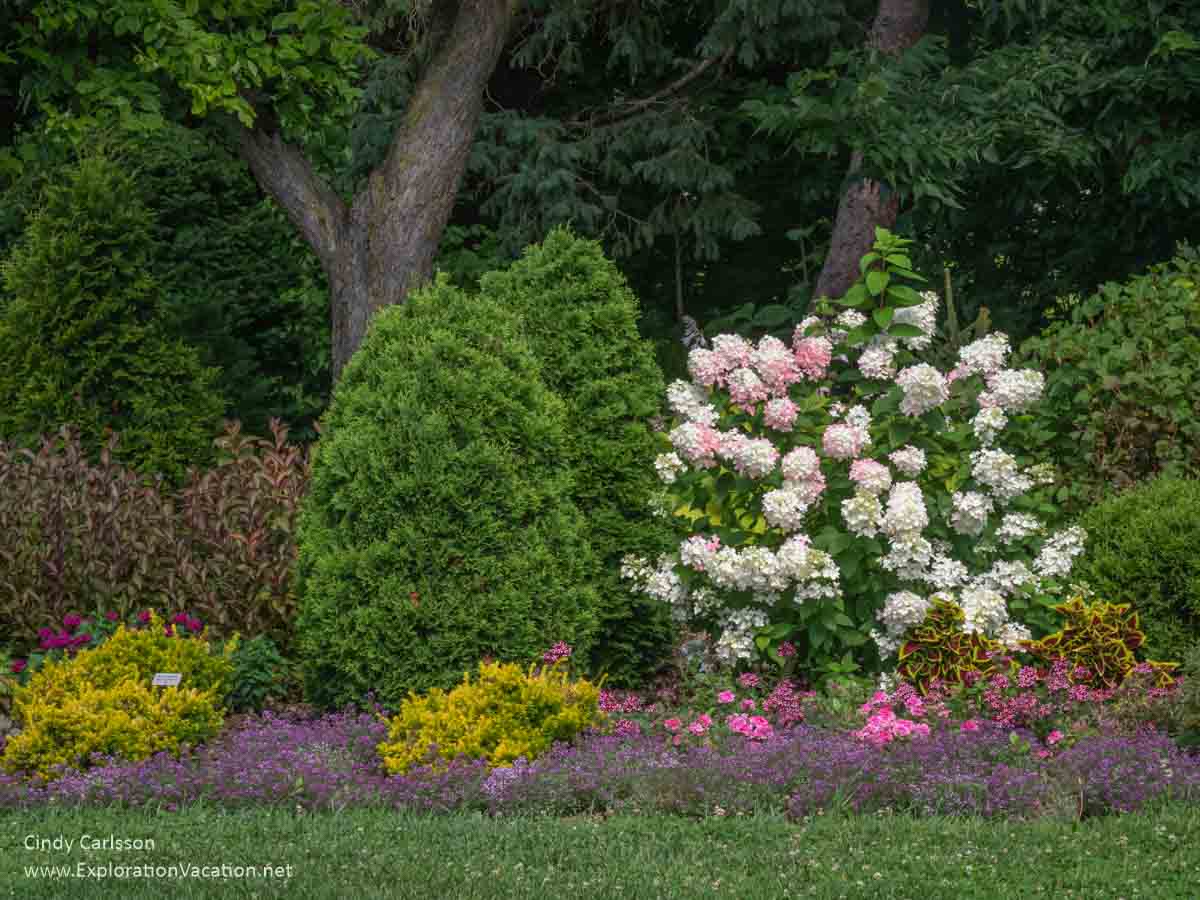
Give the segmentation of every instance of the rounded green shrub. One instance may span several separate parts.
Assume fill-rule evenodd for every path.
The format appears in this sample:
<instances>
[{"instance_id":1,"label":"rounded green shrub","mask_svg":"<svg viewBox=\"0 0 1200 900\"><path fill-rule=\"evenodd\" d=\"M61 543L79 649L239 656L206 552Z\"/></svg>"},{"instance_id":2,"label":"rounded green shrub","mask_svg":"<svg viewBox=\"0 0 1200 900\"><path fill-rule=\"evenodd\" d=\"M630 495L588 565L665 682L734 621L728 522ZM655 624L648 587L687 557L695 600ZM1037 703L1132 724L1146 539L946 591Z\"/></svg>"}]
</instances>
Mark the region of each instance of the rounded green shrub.
<instances>
[{"instance_id":1,"label":"rounded green shrub","mask_svg":"<svg viewBox=\"0 0 1200 900\"><path fill-rule=\"evenodd\" d=\"M652 344L638 335L639 304L615 264L605 258L598 242L578 238L565 229L555 229L541 245L530 246L510 268L482 276L480 294L522 314L530 345L541 363L544 382L567 403L568 437L565 460L575 474L574 502L586 518L588 539L598 559L595 580L600 592L600 628L591 660L593 670L606 672L610 684L632 686L659 667L670 651L674 632L666 605L632 592L620 576L621 557L630 553L654 558L673 547L673 531L667 519L653 515L651 502L658 488L653 462L659 449L648 421L658 413L665 389Z\"/></svg>"},{"instance_id":2,"label":"rounded green shrub","mask_svg":"<svg viewBox=\"0 0 1200 900\"><path fill-rule=\"evenodd\" d=\"M1077 563L1074 575L1096 591L1097 595L1114 602L1132 604L1146 636L1145 656L1168 661L1181 661L1190 645L1200 639L1200 498L1200 482L1162 477L1138 486L1089 509L1078 522L1088 531L1087 550Z\"/></svg>"},{"instance_id":3,"label":"rounded green shrub","mask_svg":"<svg viewBox=\"0 0 1200 900\"><path fill-rule=\"evenodd\" d=\"M467 296L444 279L375 316L364 342L345 368L325 417L313 459L310 491L302 506L298 538L299 646L309 698L323 706L354 702L371 690L383 704L396 708L409 693L453 686L483 658L529 663L556 641L567 641L581 654L589 651L595 628L596 588L589 582L595 566L579 512L571 501L572 473L564 464L567 418L563 403L541 381L538 363L523 337L520 317L491 301Z\"/></svg>"},{"instance_id":4,"label":"rounded green shrub","mask_svg":"<svg viewBox=\"0 0 1200 900\"><path fill-rule=\"evenodd\" d=\"M1020 348L1025 363L1046 373L1045 399L1037 410L1057 464L1063 475L1057 499L1071 511L1081 510L1112 492L1159 474L1193 477L1200 475L1200 251L1183 246L1176 258L1124 283L1106 283L1093 296L1069 299L1060 317Z\"/></svg>"},{"instance_id":5,"label":"rounded green shrub","mask_svg":"<svg viewBox=\"0 0 1200 900\"><path fill-rule=\"evenodd\" d=\"M132 179L108 159L98 156L83 160L46 189L41 209L34 215L21 242L3 265L3 280L12 299L0 315L0 356L6 361L0 372L0 439L32 447L67 423L76 426L85 449L96 456L111 429L122 434L115 458L134 470L180 479L188 467L202 465L212 458L212 444L226 406L215 386L216 370L201 366L195 350L165 334L158 287L148 268L152 216L136 197Z\"/></svg>"}]
</instances>

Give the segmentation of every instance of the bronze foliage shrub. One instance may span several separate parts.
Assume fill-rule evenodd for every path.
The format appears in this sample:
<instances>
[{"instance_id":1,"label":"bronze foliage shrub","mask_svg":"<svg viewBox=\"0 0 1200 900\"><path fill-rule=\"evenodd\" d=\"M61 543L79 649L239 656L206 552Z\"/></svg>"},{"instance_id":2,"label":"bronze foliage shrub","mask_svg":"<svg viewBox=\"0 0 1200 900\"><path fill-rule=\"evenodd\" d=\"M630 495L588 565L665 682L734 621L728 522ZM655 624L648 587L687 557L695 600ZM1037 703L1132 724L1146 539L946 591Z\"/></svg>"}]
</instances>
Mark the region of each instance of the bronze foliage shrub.
<instances>
[{"instance_id":1,"label":"bronze foliage shrub","mask_svg":"<svg viewBox=\"0 0 1200 900\"><path fill-rule=\"evenodd\" d=\"M227 423L225 433L214 441L220 461L206 471L190 470L183 488L173 490L159 477L152 480L127 470L112 460L120 436L112 434L96 466L90 463L77 435L65 427L57 438L45 437L37 453L0 442L0 634L33 642L38 627L58 625L67 612L115 611L124 616L149 607L170 614L184 611L199 615L217 636L266 633L287 645L296 606L290 578L297 550L293 535L301 497L308 487L308 452L287 444L287 428L272 420L273 440L243 436L237 423Z\"/></svg>"}]
</instances>

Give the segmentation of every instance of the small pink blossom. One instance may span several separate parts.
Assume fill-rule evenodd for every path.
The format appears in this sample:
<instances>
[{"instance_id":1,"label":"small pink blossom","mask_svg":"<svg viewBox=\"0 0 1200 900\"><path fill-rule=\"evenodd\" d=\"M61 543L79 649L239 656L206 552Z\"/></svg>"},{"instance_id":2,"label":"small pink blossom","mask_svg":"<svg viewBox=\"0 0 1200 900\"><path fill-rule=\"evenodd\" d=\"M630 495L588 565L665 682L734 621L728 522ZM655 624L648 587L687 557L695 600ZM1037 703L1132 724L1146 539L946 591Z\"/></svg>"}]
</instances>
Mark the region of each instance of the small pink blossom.
<instances>
[{"instance_id":1,"label":"small pink blossom","mask_svg":"<svg viewBox=\"0 0 1200 900\"><path fill-rule=\"evenodd\" d=\"M666 730L673 733L678 731L681 728L682 724L681 720L677 718L671 718L663 721L663 725Z\"/></svg>"},{"instance_id":2,"label":"small pink blossom","mask_svg":"<svg viewBox=\"0 0 1200 900\"><path fill-rule=\"evenodd\" d=\"M977 732L980 728L980 722L974 719L970 719L962 722L960 726L960 732Z\"/></svg>"},{"instance_id":3,"label":"small pink blossom","mask_svg":"<svg viewBox=\"0 0 1200 900\"><path fill-rule=\"evenodd\" d=\"M1062 740L1064 736L1062 732L1056 729L1047 734L1046 743L1051 746L1056 744Z\"/></svg>"},{"instance_id":4,"label":"small pink blossom","mask_svg":"<svg viewBox=\"0 0 1200 900\"><path fill-rule=\"evenodd\" d=\"M27 661L24 659L15 659L11 662L10 669L13 674L20 674L27 666Z\"/></svg>"},{"instance_id":5,"label":"small pink blossom","mask_svg":"<svg viewBox=\"0 0 1200 900\"><path fill-rule=\"evenodd\" d=\"M725 704L732 703L737 698L733 691L726 690L721 692L717 696L718 703Z\"/></svg>"},{"instance_id":6,"label":"small pink blossom","mask_svg":"<svg viewBox=\"0 0 1200 900\"><path fill-rule=\"evenodd\" d=\"M747 672L739 675L738 682L740 686L746 689L751 689L759 686L760 680L758 674Z\"/></svg>"},{"instance_id":7,"label":"small pink blossom","mask_svg":"<svg viewBox=\"0 0 1200 900\"><path fill-rule=\"evenodd\" d=\"M756 709L756 701L752 698L746 698L741 702L740 707L743 711L751 711Z\"/></svg>"},{"instance_id":8,"label":"small pink blossom","mask_svg":"<svg viewBox=\"0 0 1200 900\"><path fill-rule=\"evenodd\" d=\"M780 657L785 658L796 656L796 649L794 644L785 640L778 646L777 651Z\"/></svg>"}]
</instances>

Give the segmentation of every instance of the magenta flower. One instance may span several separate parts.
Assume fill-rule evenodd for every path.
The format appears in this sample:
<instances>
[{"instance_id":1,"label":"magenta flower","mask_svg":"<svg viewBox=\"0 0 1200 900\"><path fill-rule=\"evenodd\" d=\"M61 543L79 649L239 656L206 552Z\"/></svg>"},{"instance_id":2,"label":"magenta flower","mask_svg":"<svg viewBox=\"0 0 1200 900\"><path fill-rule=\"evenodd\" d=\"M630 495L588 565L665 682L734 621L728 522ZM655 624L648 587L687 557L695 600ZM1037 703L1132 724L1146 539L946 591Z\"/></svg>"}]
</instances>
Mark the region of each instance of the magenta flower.
<instances>
[{"instance_id":1,"label":"magenta flower","mask_svg":"<svg viewBox=\"0 0 1200 900\"><path fill-rule=\"evenodd\" d=\"M141 624L148 624L151 620L152 614L150 610L145 610L138 614L138 619Z\"/></svg>"},{"instance_id":2,"label":"magenta flower","mask_svg":"<svg viewBox=\"0 0 1200 900\"><path fill-rule=\"evenodd\" d=\"M726 690L718 693L717 698L718 702L722 704L733 703L737 696L732 691Z\"/></svg>"},{"instance_id":3,"label":"magenta flower","mask_svg":"<svg viewBox=\"0 0 1200 900\"><path fill-rule=\"evenodd\" d=\"M75 614L66 614L63 619L63 625L68 631L72 631L82 623L82 618Z\"/></svg>"},{"instance_id":4,"label":"magenta flower","mask_svg":"<svg viewBox=\"0 0 1200 900\"><path fill-rule=\"evenodd\" d=\"M543 654L542 661L548 664L553 664L561 660L569 658L572 653L572 649L567 643L560 641L555 644Z\"/></svg>"},{"instance_id":5,"label":"magenta flower","mask_svg":"<svg viewBox=\"0 0 1200 900\"><path fill-rule=\"evenodd\" d=\"M105 617L108 621L113 622L117 621L119 618L119 614L115 611L108 611L105 615Z\"/></svg>"},{"instance_id":6,"label":"magenta flower","mask_svg":"<svg viewBox=\"0 0 1200 900\"><path fill-rule=\"evenodd\" d=\"M1063 739L1064 735L1061 731L1054 729L1046 736L1046 743L1051 746L1056 744Z\"/></svg>"},{"instance_id":7,"label":"magenta flower","mask_svg":"<svg viewBox=\"0 0 1200 900\"><path fill-rule=\"evenodd\" d=\"M19 674L27 668L27 661L24 659L14 659L11 663L10 667L12 674Z\"/></svg>"},{"instance_id":8,"label":"magenta flower","mask_svg":"<svg viewBox=\"0 0 1200 900\"><path fill-rule=\"evenodd\" d=\"M974 719L970 719L962 722L960 726L960 731L965 732L974 732L980 730L980 723Z\"/></svg>"},{"instance_id":9,"label":"magenta flower","mask_svg":"<svg viewBox=\"0 0 1200 900\"><path fill-rule=\"evenodd\" d=\"M202 630L203 626L200 620L188 618L186 622L186 626L189 631L196 633Z\"/></svg>"},{"instance_id":10,"label":"magenta flower","mask_svg":"<svg viewBox=\"0 0 1200 900\"><path fill-rule=\"evenodd\" d=\"M754 673L747 672L739 676L738 682L743 688L750 689L758 686L760 682L759 676Z\"/></svg>"},{"instance_id":11,"label":"magenta flower","mask_svg":"<svg viewBox=\"0 0 1200 900\"><path fill-rule=\"evenodd\" d=\"M796 656L796 649L793 643L784 640L777 649L779 656L785 658Z\"/></svg>"},{"instance_id":12,"label":"magenta flower","mask_svg":"<svg viewBox=\"0 0 1200 900\"><path fill-rule=\"evenodd\" d=\"M746 698L741 702L740 707L743 711L750 711L756 709L756 701L752 698Z\"/></svg>"},{"instance_id":13,"label":"magenta flower","mask_svg":"<svg viewBox=\"0 0 1200 900\"><path fill-rule=\"evenodd\" d=\"M663 725L666 730L673 733L678 731L682 724L681 720L677 718L671 718L663 721Z\"/></svg>"}]
</instances>

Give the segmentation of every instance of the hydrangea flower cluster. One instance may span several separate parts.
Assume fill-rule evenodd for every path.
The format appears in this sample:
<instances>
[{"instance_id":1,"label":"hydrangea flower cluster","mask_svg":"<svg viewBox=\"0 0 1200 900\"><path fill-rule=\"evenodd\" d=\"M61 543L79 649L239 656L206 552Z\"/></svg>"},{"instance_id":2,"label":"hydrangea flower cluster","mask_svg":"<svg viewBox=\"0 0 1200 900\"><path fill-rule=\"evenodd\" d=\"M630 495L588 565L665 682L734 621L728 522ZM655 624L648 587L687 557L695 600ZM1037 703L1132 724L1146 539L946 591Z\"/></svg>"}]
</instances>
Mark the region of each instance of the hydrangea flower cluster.
<instances>
[{"instance_id":1,"label":"hydrangea flower cluster","mask_svg":"<svg viewBox=\"0 0 1200 900\"><path fill-rule=\"evenodd\" d=\"M1000 444L1019 414L1039 400L1045 383L1040 372L1007 368L1010 346L1006 335L994 332L960 349L956 366L947 373L913 356L933 343L939 303L936 293L877 289L875 301L891 312L894 335L854 308L827 320L811 316L798 326L789 345L772 336L755 342L725 334L688 355L691 382L677 381L666 392L677 422L667 435L674 452L659 457L656 468L677 502L692 508L695 533L653 570L646 561L628 559L626 569L638 588L671 604L682 621L703 618L718 631L717 652L727 662L751 659L756 639L770 624L772 644L805 642L804 611L818 603L859 608L866 572L884 573L886 588L869 587L879 626L873 633L882 656L893 653L904 631L920 623L934 595L958 604L966 614L965 628L1013 642L1029 632L1009 619L1008 599L1068 573L1085 540L1079 528L1050 536L1024 499L1048 478L1039 466L1025 466ZM860 283L860 299L846 301L861 308L871 300ZM835 362L856 370L847 382ZM780 623L796 623L794 634L780 629ZM865 635L872 622L853 623Z\"/></svg>"}]
</instances>

